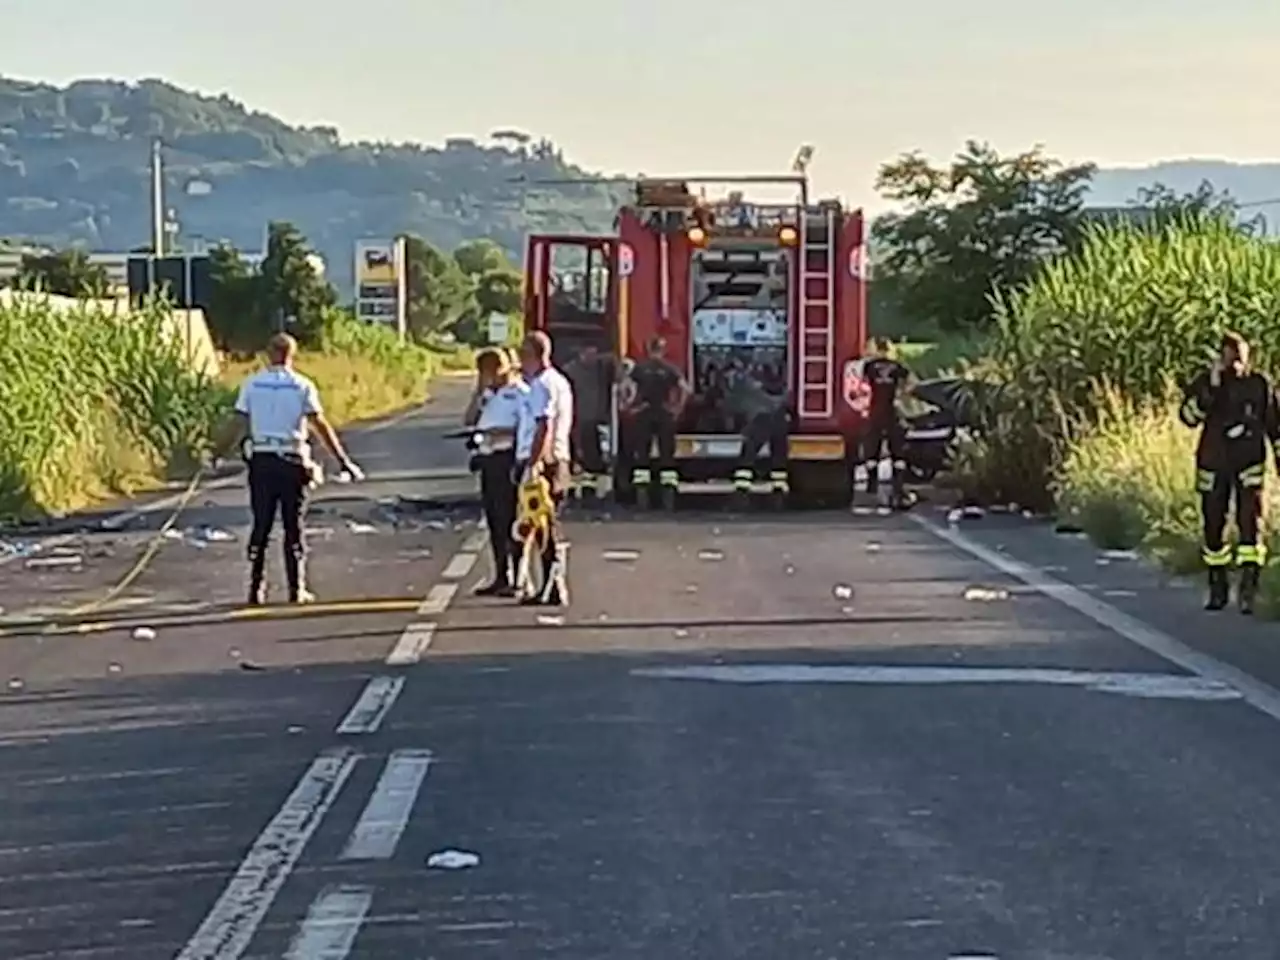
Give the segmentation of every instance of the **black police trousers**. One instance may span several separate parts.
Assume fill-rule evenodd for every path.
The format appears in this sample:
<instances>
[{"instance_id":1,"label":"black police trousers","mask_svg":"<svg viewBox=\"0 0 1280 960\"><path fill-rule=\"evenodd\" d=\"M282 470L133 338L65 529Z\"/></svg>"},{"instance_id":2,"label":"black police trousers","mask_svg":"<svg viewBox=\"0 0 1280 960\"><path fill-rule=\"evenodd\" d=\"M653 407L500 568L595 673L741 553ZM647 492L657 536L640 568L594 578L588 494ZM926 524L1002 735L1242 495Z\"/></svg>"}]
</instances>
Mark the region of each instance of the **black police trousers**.
<instances>
[{"instance_id":1,"label":"black police trousers","mask_svg":"<svg viewBox=\"0 0 1280 960\"><path fill-rule=\"evenodd\" d=\"M648 405L637 411L628 427L626 443L629 455L632 482L637 486L648 486L652 484L654 460L651 453L656 440L657 447L657 466L661 486L678 487L679 477L676 467L676 444L677 426L675 416L668 410L661 406Z\"/></svg>"},{"instance_id":2,"label":"black police trousers","mask_svg":"<svg viewBox=\"0 0 1280 960\"><path fill-rule=\"evenodd\" d=\"M1239 470L1197 470L1197 484L1201 497L1203 529L1203 562L1209 568L1224 568L1231 565L1233 558L1231 550L1224 543L1225 530L1232 499L1235 503L1235 521L1238 532L1238 541L1234 559L1239 566L1262 566L1265 562L1265 546L1262 542L1261 530L1264 495L1265 464L1258 464Z\"/></svg>"},{"instance_id":3,"label":"black police trousers","mask_svg":"<svg viewBox=\"0 0 1280 960\"><path fill-rule=\"evenodd\" d=\"M488 531L493 562L494 583L505 586L512 585L515 569L519 559L520 546L513 533L517 512L517 479L514 475L515 467L514 451L508 450L478 455L475 459L479 474L482 505Z\"/></svg>"},{"instance_id":4,"label":"black police trousers","mask_svg":"<svg viewBox=\"0 0 1280 960\"><path fill-rule=\"evenodd\" d=\"M278 512L284 529L284 550L286 571L291 591L300 586L300 568L306 552L304 522L311 476L308 467L299 457L261 452L253 454L248 463L248 476L252 522L248 545L248 558L252 566L253 580L261 580L265 554Z\"/></svg>"},{"instance_id":5,"label":"black police trousers","mask_svg":"<svg viewBox=\"0 0 1280 960\"><path fill-rule=\"evenodd\" d=\"M608 421L575 417L571 440L572 458L576 466L588 474L603 474L608 470L601 450L600 439L600 427L606 425Z\"/></svg>"}]
</instances>

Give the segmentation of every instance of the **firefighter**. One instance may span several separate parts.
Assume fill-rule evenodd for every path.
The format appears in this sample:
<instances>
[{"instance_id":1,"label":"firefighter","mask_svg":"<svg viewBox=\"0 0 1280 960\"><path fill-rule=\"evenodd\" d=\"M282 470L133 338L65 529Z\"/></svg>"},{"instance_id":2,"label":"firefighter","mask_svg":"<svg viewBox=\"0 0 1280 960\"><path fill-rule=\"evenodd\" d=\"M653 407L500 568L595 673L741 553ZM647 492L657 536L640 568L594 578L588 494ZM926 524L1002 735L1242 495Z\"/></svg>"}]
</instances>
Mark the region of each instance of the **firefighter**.
<instances>
[{"instance_id":1,"label":"firefighter","mask_svg":"<svg viewBox=\"0 0 1280 960\"><path fill-rule=\"evenodd\" d=\"M892 357L892 347L886 338L877 338L873 344L873 354L864 364L864 376L870 387L871 395L860 455L860 459L867 474L866 487L868 494L877 495L879 486L879 466L883 448L887 445L892 464L892 490L894 505L900 507L908 504L904 488L906 465L904 458L905 430L900 418L897 405L900 390L911 377L909 369Z\"/></svg>"},{"instance_id":2,"label":"firefighter","mask_svg":"<svg viewBox=\"0 0 1280 960\"><path fill-rule=\"evenodd\" d=\"M1280 456L1280 408L1268 377L1249 368L1249 346L1239 334L1228 333L1222 338L1219 355L1210 368L1196 376L1186 388L1178 416L1186 426L1201 429L1196 452L1197 488L1201 496L1203 528L1203 559L1207 568L1209 592L1206 609L1222 610L1230 600L1229 568L1233 559L1231 549L1224 543L1224 531L1231 500L1234 495L1238 538L1234 559L1240 570L1238 601L1241 613L1252 614L1266 547L1262 533L1263 489L1268 439L1274 456Z\"/></svg>"},{"instance_id":3,"label":"firefighter","mask_svg":"<svg viewBox=\"0 0 1280 960\"><path fill-rule=\"evenodd\" d=\"M637 502L642 508L648 505L652 493L653 475L652 449L656 442L658 452L657 465L662 504L667 510L674 506L679 477L675 462L677 420L692 391L680 370L664 358L667 345L663 337L655 337L647 344L647 356L635 364L629 376L634 388L633 417L629 429L630 460L632 465L631 477L636 490Z\"/></svg>"},{"instance_id":4,"label":"firefighter","mask_svg":"<svg viewBox=\"0 0 1280 960\"><path fill-rule=\"evenodd\" d=\"M550 489L553 513L542 553L542 589L536 594L526 594L519 599L523 605L567 606L569 602L567 579L567 544L560 528L558 510L569 488L574 404L572 388L567 378L552 365L552 342L544 332L536 331L526 335L521 347L520 358L528 391L517 429L516 472L522 483L539 476L545 479Z\"/></svg>"},{"instance_id":5,"label":"firefighter","mask_svg":"<svg viewBox=\"0 0 1280 960\"><path fill-rule=\"evenodd\" d=\"M756 461L766 443L769 447L769 482L775 503L785 500L789 488L787 465L790 425L786 397L770 394L758 378L740 367L732 370L726 378L724 407L741 427L742 445L739 463L733 474L734 500L743 507L750 495L755 476Z\"/></svg>"},{"instance_id":6,"label":"firefighter","mask_svg":"<svg viewBox=\"0 0 1280 960\"><path fill-rule=\"evenodd\" d=\"M575 404L572 450L574 467L579 470L579 489L584 496L596 496L600 479L608 470L600 445L601 428L609 425L611 421L613 387L618 377L618 365L612 354L602 354L597 346L590 344L583 347L574 359L567 363L563 371L572 385Z\"/></svg>"},{"instance_id":7,"label":"firefighter","mask_svg":"<svg viewBox=\"0 0 1280 960\"><path fill-rule=\"evenodd\" d=\"M507 351L498 348L483 351L476 357L477 375L476 391L464 417L465 425L474 427L479 437L473 462L479 475L483 510L489 536L493 563L493 578L474 592L479 596L514 597L519 548L512 533L517 511L517 491L514 473L516 431L527 400L528 388L519 377L518 369Z\"/></svg>"},{"instance_id":8,"label":"firefighter","mask_svg":"<svg viewBox=\"0 0 1280 960\"><path fill-rule=\"evenodd\" d=\"M224 449L249 438L248 475L252 523L247 552L250 565L249 604L258 606L266 601L265 571L266 551L278 511L284 528L284 555L289 603L305 603L314 599L307 587L305 569L306 544L304 522L309 490L318 483L320 472L312 458L308 435L313 430L350 477L361 480L363 473L349 457L325 416L315 383L292 369L298 345L293 337L280 332L268 344L269 367L252 375L241 386L235 406L236 421Z\"/></svg>"}]
</instances>

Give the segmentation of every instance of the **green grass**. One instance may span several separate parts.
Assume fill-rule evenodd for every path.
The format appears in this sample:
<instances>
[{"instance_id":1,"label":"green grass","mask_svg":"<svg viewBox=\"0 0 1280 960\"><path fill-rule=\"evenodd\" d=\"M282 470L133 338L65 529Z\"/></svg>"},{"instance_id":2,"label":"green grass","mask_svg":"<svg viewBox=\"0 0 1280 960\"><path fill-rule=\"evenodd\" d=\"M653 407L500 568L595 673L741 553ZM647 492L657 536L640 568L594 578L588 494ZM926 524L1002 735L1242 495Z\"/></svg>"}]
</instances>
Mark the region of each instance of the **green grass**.
<instances>
[{"instance_id":1,"label":"green grass","mask_svg":"<svg viewBox=\"0 0 1280 960\"><path fill-rule=\"evenodd\" d=\"M113 497L137 493L190 470L209 451L214 434L228 416L237 383L261 362L255 359L226 363L217 379L191 371L181 342L166 333L166 315L157 309L119 316L92 302L66 312L40 298L20 298L0 306L0 440L0 520L30 519L77 510ZM317 382L331 419L338 425L385 415L424 401L429 380L444 369L469 363L469 352L455 349L446 356L425 347L403 346L387 331L346 321L336 314L326 326L322 349L304 352L297 365Z\"/></svg>"}]
</instances>

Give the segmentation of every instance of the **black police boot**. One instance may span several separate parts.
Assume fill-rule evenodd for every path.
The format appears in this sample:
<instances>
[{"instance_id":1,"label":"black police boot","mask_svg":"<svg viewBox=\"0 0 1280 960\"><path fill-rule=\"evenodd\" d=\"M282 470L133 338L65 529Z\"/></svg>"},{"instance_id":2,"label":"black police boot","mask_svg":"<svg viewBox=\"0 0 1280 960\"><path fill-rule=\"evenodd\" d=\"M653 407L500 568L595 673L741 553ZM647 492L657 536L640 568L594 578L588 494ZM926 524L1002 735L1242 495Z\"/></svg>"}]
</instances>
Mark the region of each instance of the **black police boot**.
<instances>
[{"instance_id":1,"label":"black police boot","mask_svg":"<svg viewBox=\"0 0 1280 960\"><path fill-rule=\"evenodd\" d=\"M1212 611L1219 611L1225 608L1229 601L1230 585L1227 570L1223 567L1211 567L1208 572L1209 596L1204 609Z\"/></svg>"},{"instance_id":2,"label":"black police boot","mask_svg":"<svg viewBox=\"0 0 1280 960\"><path fill-rule=\"evenodd\" d=\"M286 550L285 555L286 576L288 588L289 602L293 604L305 604L314 601L315 597L307 588L305 558L291 550Z\"/></svg>"},{"instance_id":3,"label":"black police boot","mask_svg":"<svg viewBox=\"0 0 1280 960\"><path fill-rule=\"evenodd\" d=\"M265 552L259 547L250 547L248 553L250 569L249 585L247 603L252 606L260 606L266 604L265 561Z\"/></svg>"},{"instance_id":4,"label":"black police boot","mask_svg":"<svg viewBox=\"0 0 1280 960\"><path fill-rule=\"evenodd\" d=\"M1241 568L1237 599L1240 612L1245 615L1252 615L1259 585L1260 575L1260 567L1255 564L1244 564Z\"/></svg>"}]
</instances>

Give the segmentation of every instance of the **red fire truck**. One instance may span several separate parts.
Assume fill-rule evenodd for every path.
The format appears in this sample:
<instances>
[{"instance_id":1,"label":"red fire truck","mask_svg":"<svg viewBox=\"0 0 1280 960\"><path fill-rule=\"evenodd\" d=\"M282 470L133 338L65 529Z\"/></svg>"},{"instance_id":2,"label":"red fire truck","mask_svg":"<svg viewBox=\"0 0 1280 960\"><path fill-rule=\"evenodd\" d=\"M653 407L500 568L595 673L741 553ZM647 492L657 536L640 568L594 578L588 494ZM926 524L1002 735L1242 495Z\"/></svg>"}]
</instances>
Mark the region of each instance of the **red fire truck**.
<instances>
[{"instance_id":1,"label":"red fire truck","mask_svg":"<svg viewBox=\"0 0 1280 960\"><path fill-rule=\"evenodd\" d=\"M695 394L680 420L676 451L682 491L729 477L738 463L742 441L715 407L716 379L726 370L744 371L788 404L791 415L787 467L794 501L849 502L853 461L869 396L860 365L866 341L866 240L863 214L832 201L812 202L803 175L776 177L687 178L638 181L633 202L619 210L615 236L530 235L526 250L525 325L550 334L560 363L589 342L622 358L642 359L649 340L659 335L667 341L667 358L682 369ZM748 185L788 194L785 200L753 202L742 191ZM602 441L613 463L618 464L618 415L615 403L613 427ZM625 469L614 475L615 493L625 500L631 482ZM717 197L707 196L707 185L731 188Z\"/></svg>"}]
</instances>

